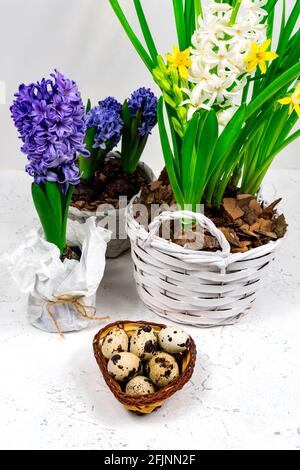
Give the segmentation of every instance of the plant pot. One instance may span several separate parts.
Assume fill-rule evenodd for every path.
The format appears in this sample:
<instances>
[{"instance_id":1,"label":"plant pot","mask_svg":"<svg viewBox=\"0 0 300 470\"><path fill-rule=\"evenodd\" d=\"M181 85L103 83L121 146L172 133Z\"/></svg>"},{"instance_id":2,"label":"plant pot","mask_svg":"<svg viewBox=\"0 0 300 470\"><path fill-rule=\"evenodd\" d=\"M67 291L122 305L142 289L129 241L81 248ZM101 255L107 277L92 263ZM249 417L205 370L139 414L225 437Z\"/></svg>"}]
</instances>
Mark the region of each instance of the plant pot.
<instances>
[{"instance_id":1,"label":"plant pot","mask_svg":"<svg viewBox=\"0 0 300 470\"><path fill-rule=\"evenodd\" d=\"M265 275L283 239L272 242L244 253L231 254L229 244L221 231L204 215L186 211L170 212L164 212L151 223L148 231L135 220L133 213L134 198L127 208L127 232L131 241L132 255L135 269L134 273L138 292L141 299L150 310L163 317L176 322L202 327L209 327L233 324L249 311L256 297L257 292L263 281ZM156 235L162 222L170 220L196 219L200 225L211 233L218 241L222 251L215 252L195 251L181 247Z\"/></svg>"},{"instance_id":2,"label":"plant pot","mask_svg":"<svg viewBox=\"0 0 300 470\"><path fill-rule=\"evenodd\" d=\"M69 212L69 218L78 222L83 223L90 217L96 217L96 222L97 226L101 225L102 227L111 229L112 234L110 242L108 243L106 255L107 258L115 258L119 256L130 248L130 242L126 233L126 207L119 209L98 210L95 212L80 210L78 208L71 206ZM155 175L147 164L140 162L138 166L143 170L148 179L149 183L155 180ZM115 157L119 158L118 154L114 154Z\"/></svg>"},{"instance_id":3,"label":"plant pot","mask_svg":"<svg viewBox=\"0 0 300 470\"><path fill-rule=\"evenodd\" d=\"M90 320L100 320L96 316L96 292L104 274L105 264L105 251L111 234L106 230L96 226L94 218L90 218L84 225L74 221L69 222L67 238L69 246L79 247L81 251L81 260L68 259L61 263L59 249L55 245L45 241L40 232L34 231L30 232L24 242L15 252L8 256L6 262L9 271L22 293L29 294L28 301L28 314L30 323L41 330L53 333L60 333L80 330L87 327Z\"/></svg>"},{"instance_id":4,"label":"plant pot","mask_svg":"<svg viewBox=\"0 0 300 470\"><path fill-rule=\"evenodd\" d=\"M152 326L157 334L161 329L166 327L166 325L141 321L136 322L128 321L119 321L108 325L101 329L95 337L93 342L94 354L101 372L107 385L118 401L128 410L140 415L149 414L162 406L164 402L178 391L182 389L192 376L194 370L196 359L196 346L191 336L188 350L182 354L180 363L181 369L181 373L179 377L176 381L154 393L145 396L133 397L126 394L122 389L120 385L107 371L107 361L103 355L101 349L101 343L107 334L116 327L123 328L130 337L139 327L146 324Z\"/></svg>"}]
</instances>

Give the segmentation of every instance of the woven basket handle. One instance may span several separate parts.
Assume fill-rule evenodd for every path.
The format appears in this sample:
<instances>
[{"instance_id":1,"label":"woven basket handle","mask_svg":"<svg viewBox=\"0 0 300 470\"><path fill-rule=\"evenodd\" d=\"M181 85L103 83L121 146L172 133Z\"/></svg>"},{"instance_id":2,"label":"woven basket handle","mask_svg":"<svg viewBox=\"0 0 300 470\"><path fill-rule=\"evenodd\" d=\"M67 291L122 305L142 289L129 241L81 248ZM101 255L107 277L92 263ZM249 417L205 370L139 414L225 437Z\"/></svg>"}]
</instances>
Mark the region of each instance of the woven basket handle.
<instances>
[{"instance_id":1,"label":"woven basket handle","mask_svg":"<svg viewBox=\"0 0 300 470\"><path fill-rule=\"evenodd\" d=\"M230 247L229 243L222 232L216 227L212 220L208 218L204 215L200 213L195 213L191 211L166 211L157 216L149 226L149 234L146 241L146 244L151 243L151 242L158 232L162 222L170 220L180 220L185 219L196 220L202 228L209 231L211 235L215 237L219 243L221 249L224 254L230 254Z\"/></svg>"}]
</instances>

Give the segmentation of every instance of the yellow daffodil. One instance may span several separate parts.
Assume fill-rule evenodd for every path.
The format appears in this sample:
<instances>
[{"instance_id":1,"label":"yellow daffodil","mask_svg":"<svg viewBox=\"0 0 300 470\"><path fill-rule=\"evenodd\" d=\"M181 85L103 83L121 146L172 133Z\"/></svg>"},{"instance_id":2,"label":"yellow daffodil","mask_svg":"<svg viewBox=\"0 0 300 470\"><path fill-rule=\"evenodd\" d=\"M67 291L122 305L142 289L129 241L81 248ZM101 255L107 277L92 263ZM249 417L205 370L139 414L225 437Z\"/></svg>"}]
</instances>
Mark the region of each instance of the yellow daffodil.
<instances>
[{"instance_id":1,"label":"yellow daffodil","mask_svg":"<svg viewBox=\"0 0 300 470\"><path fill-rule=\"evenodd\" d=\"M271 61L277 58L279 56L275 53L267 50L269 47L272 40L268 39L259 47L257 43L253 43L250 48L250 53L244 60L247 64L247 72L250 73L254 72L258 65L263 74L265 74L267 70L266 62Z\"/></svg>"},{"instance_id":2,"label":"yellow daffodil","mask_svg":"<svg viewBox=\"0 0 300 470\"><path fill-rule=\"evenodd\" d=\"M178 69L179 73L179 74L182 78L187 79L188 77L188 69L192 66L192 62L190 58L190 50L189 48L184 51L181 52L175 44L173 47L173 54L175 55L169 54L167 54L167 59L170 64Z\"/></svg>"},{"instance_id":3,"label":"yellow daffodil","mask_svg":"<svg viewBox=\"0 0 300 470\"><path fill-rule=\"evenodd\" d=\"M279 103L283 105L290 105L289 112L292 113L294 109L300 119L300 84L298 84L294 92L290 95L278 100Z\"/></svg>"}]
</instances>

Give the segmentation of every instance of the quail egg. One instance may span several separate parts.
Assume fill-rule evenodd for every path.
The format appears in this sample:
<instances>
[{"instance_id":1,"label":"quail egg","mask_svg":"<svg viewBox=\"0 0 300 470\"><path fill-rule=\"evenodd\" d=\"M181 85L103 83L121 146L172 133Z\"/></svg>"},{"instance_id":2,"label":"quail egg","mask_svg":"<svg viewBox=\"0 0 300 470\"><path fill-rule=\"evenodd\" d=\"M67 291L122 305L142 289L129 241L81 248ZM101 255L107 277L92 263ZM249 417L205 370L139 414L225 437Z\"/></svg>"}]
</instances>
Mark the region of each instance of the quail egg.
<instances>
[{"instance_id":1,"label":"quail egg","mask_svg":"<svg viewBox=\"0 0 300 470\"><path fill-rule=\"evenodd\" d=\"M113 355L109 361L107 366L109 374L117 381L125 381L130 379L134 377L140 373L141 369L141 362L139 358L133 354L128 352L122 352Z\"/></svg>"},{"instance_id":2,"label":"quail egg","mask_svg":"<svg viewBox=\"0 0 300 470\"><path fill-rule=\"evenodd\" d=\"M155 392L155 389L153 384L149 379L149 378L142 376L137 376L130 380L126 386L126 393L130 396L142 396L150 394Z\"/></svg>"},{"instance_id":3,"label":"quail egg","mask_svg":"<svg viewBox=\"0 0 300 470\"><path fill-rule=\"evenodd\" d=\"M153 328L148 325L143 325L139 329L135 331L130 340L130 352L138 356L141 360L146 361L150 360L153 356L157 349L157 345L158 341Z\"/></svg>"},{"instance_id":4,"label":"quail egg","mask_svg":"<svg viewBox=\"0 0 300 470\"><path fill-rule=\"evenodd\" d=\"M114 354L122 352L127 352L129 347L129 339L126 333L123 329L119 328L115 328L108 333L104 340L102 344L102 353L106 359L110 359Z\"/></svg>"},{"instance_id":5,"label":"quail egg","mask_svg":"<svg viewBox=\"0 0 300 470\"><path fill-rule=\"evenodd\" d=\"M179 377L179 367L173 356L164 352L158 352L149 362L148 367L149 373L149 377L154 384L160 388L166 386Z\"/></svg>"},{"instance_id":6,"label":"quail egg","mask_svg":"<svg viewBox=\"0 0 300 470\"><path fill-rule=\"evenodd\" d=\"M189 347L190 339L189 335L184 331L176 326L168 327L160 330L158 337L160 347L165 351L171 354L176 354L185 351Z\"/></svg>"}]
</instances>

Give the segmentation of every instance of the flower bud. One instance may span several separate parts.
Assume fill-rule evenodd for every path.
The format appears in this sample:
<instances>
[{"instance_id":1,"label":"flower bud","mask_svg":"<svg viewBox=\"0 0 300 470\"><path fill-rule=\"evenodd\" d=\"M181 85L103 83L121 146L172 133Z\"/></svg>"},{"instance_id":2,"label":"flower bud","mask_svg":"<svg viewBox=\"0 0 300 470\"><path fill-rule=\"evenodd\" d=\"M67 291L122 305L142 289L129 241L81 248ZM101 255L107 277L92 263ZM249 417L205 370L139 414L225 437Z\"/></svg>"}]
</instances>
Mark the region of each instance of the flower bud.
<instances>
[{"instance_id":1,"label":"flower bud","mask_svg":"<svg viewBox=\"0 0 300 470\"><path fill-rule=\"evenodd\" d=\"M182 138L183 138L183 130L181 125L177 119L173 117L172 118L172 122L174 129L178 135Z\"/></svg>"},{"instance_id":2,"label":"flower bud","mask_svg":"<svg viewBox=\"0 0 300 470\"><path fill-rule=\"evenodd\" d=\"M170 85L167 80L163 79L164 80L160 80L159 85L163 91L170 92L172 91L172 87Z\"/></svg>"},{"instance_id":3,"label":"flower bud","mask_svg":"<svg viewBox=\"0 0 300 470\"><path fill-rule=\"evenodd\" d=\"M160 56L157 57L158 66L164 74L168 74L168 71L165 63L162 57Z\"/></svg>"},{"instance_id":4,"label":"flower bud","mask_svg":"<svg viewBox=\"0 0 300 470\"><path fill-rule=\"evenodd\" d=\"M176 109L176 104L172 98L165 92L163 92L163 97L166 103L170 105L172 108Z\"/></svg>"},{"instance_id":5,"label":"flower bud","mask_svg":"<svg viewBox=\"0 0 300 470\"><path fill-rule=\"evenodd\" d=\"M187 111L185 107L183 106L181 106L177 108L177 112L178 116L181 121L181 122L185 122L187 117Z\"/></svg>"},{"instance_id":6,"label":"flower bud","mask_svg":"<svg viewBox=\"0 0 300 470\"><path fill-rule=\"evenodd\" d=\"M173 87L173 91L176 99L179 105L180 104L183 102L183 94L179 87L175 84Z\"/></svg>"},{"instance_id":7,"label":"flower bud","mask_svg":"<svg viewBox=\"0 0 300 470\"><path fill-rule=\"evenodd\" d=\"M173 84L178 86L179 78L178 72L176 68L177 67L170 67L169 70L170 70L171 80Z\"/></svg>"}]
</instances>

